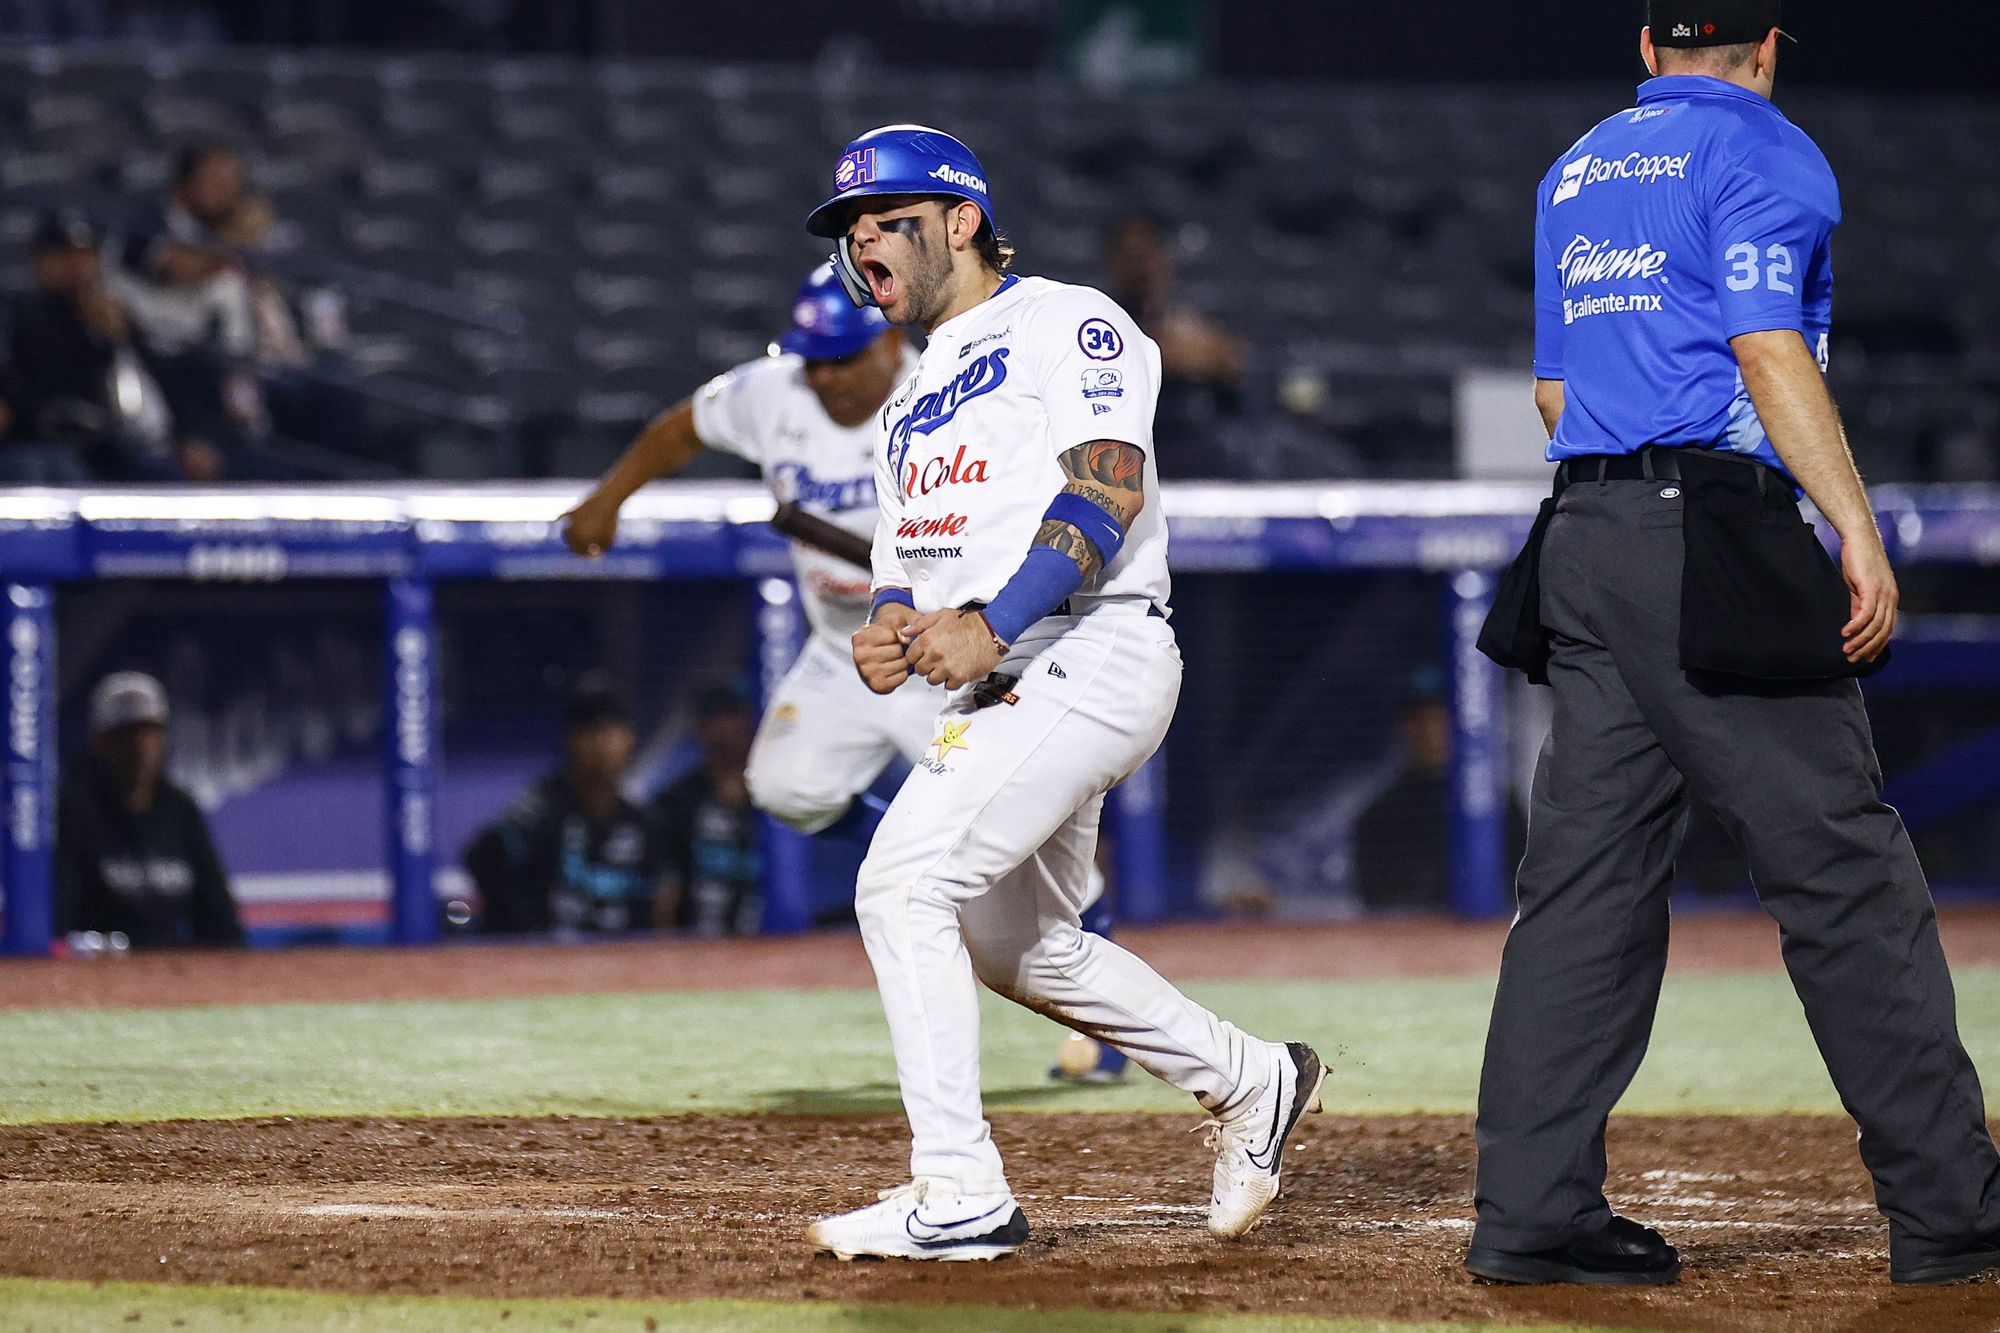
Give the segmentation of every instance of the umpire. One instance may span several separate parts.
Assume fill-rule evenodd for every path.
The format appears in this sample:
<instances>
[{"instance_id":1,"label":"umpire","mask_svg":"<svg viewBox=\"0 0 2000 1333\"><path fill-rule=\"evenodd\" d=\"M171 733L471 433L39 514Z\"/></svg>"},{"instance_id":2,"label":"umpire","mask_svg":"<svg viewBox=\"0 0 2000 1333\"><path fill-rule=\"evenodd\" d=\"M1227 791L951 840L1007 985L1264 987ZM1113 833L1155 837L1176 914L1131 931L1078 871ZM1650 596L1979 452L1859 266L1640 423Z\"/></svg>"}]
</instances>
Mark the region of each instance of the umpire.
<instances>
[{"instance_id":1,"label":"umpire","mask_svg":"<svg viewBox=\"0 0 2000 1333\"><path fill-rule=\"evenodd\" d=\"M1537 206L1535 391L1559 477L1529 547L1506 580L1482 646L1554 687L1554 721L1534 778L1530 830L1485 1053L1478 1118L1477 1225L1465 1267L1496 1281L1665 1284L1679 1276L1679 1255L1657 1232L1613 1214L1605 1197L1605 1124L1646 1050L1667 953L1669 892L1689 794L1713 807L1746 853L1761 899L1780 925L1784 959L1889 1221L1892 1280L1936 1284L2000 1267L2000 1161L1985 1124L1980 1083L1957 1034L1954 996L1924 875L1898 814L1879 800L1880 773L1856 676L1881 663L1896 623L1897 587L1823 375L1831 307L1830 236L1840 217L1837 187L1822 153L1770 103L1779 47L1780 0L1652 0L1640 52L1654 74L1631 107L1594 128L1543 178ZM1838 569L1799 516L1796 484L1842 537Z\"/></svg>"}]
</instances>

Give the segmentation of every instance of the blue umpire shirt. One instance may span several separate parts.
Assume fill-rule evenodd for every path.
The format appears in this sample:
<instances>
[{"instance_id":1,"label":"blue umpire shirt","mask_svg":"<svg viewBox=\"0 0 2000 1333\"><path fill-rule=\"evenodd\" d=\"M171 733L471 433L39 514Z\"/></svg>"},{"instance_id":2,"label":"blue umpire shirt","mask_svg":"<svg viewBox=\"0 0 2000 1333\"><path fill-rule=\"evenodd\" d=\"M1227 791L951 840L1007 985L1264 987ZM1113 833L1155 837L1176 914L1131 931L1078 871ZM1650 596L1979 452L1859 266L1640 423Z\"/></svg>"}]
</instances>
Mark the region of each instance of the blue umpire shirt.
<instances>
[{"instance_id":1,"label":"blue umpire shirt","mask_svg":"<svg viewBox=\"0 0 2000 1333\"><path fill-rule=\"evenodd\" d=\"M1535 375L1565 382L1565 407L1546 455L1551 462L1584 455L1631 453L1649 445L1714 447L1742 453L1784 470L1746 392L1729 338L1754 331L1796 329L1826 367L1832 299L1831 235L1840 219L1838 189L1830 167L1816 145L1766 98L1725 81L1703 76L1668 76L1643 83L1637 105L1600 123L1559 160L1542 181L1537 205Z\"/></svg>"}]
</instances>

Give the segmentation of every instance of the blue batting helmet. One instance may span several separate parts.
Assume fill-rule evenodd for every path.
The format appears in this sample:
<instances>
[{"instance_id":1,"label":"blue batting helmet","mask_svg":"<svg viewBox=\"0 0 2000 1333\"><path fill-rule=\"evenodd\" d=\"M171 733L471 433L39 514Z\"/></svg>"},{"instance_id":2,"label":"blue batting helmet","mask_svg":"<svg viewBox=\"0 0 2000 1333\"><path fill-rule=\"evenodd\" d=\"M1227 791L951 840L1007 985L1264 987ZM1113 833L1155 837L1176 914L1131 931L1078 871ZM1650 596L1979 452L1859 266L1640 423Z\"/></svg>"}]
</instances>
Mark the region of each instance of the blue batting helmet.
<instances>
[{"instance_id":1,"label":"blue batting helmet","mask_svg":"<svg viewBox=\"0 0 2000 1333\"><path fill-rule=\"evenodd\" d=\"M839 359L861 351L890 327L881 313L872 307L859 307L847 296L831 262L814 269L801 286L792 308L790 327L778 339L776 345L782 351L796 354L810 361Z\"/></svg>"},{"instance_id":2,"label":"blue batting helmet","mask_svg":"<svg viewBox=\"0 0 2000 1333\"><path fill-rule=\"evenodd\" d=\"M846 234L848 205L859 198L888 195L944 195L978 204L987 221L998 231L984 168L966 145L945 132L921 125L904 124L879 127L848 143L833 173L834 195L809 215L806 228L815 235L838 239ZM839 278L856 305L872 305L868 285L854 267L846 245L841 244L833 257Z\"/></svg>"}]
</instances>

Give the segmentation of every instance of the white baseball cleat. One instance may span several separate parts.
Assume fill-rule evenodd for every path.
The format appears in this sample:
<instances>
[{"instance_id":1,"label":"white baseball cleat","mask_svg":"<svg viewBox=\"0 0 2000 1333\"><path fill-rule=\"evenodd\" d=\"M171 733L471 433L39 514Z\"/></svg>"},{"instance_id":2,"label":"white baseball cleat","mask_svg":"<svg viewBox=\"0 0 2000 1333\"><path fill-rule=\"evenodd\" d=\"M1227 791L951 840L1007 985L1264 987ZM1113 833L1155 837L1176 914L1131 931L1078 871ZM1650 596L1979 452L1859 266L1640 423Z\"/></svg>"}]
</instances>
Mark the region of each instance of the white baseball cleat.
<instances>
[{"instance_id":1,"label":"white baseball cleat","mask_svg":"<svg viewBox=\"0 0 2000 1333\"><path fill-rule=\"evenodd\" d=\"M947 1181L920 1179L880 1194L878 1203L851 1212L822 1219L808 1227L807 1239L820 1250L829 1251L842 1261L865 1257L955 1261L994 1260L1014 1253L1029 1236L1029 1224L1011 1193L965 1194Z\"/></svg>"},{"instance_id":2,"label":"white baseball cleat","mask_svg":"<svg viewBox=\"0 0 2000 1333\"><path fill-rule=\"evenodd\" d=\"M1279 1191L1286 1142L1304 1113L1321 1111L1320 1088L1327 1074L1313 1048L1293 1041L1280 1048L1276 1070L1263 1094L1245 1111L1228 1121L1212 1120L1200 1128L1207 1131L1206 1144L1216 1152L1209 1217L1209 1232L1219 1239L1238 1239L1256 1226Z\"/></svg>"}]
</instances>

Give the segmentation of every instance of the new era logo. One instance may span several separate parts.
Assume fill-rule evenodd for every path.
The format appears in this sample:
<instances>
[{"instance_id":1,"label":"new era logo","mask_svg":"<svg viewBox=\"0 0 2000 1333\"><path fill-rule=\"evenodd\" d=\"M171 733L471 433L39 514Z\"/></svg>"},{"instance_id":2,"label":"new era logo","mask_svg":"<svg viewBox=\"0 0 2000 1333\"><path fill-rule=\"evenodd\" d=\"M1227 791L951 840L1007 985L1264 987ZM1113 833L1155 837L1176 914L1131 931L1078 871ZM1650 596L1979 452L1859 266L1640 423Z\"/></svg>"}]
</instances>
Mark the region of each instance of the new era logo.
<instances>
[{"instance_id":1,"label":"new era logo","mask_svg":"<svg viewBox=\"0 0 2000 1333\"><path fill-rule=\"evenodd\" d=\"M1050 662L1048 673L1052 676L1059 679L1067 679L1066 674L1057 663Z\"/></svg>"}]
</instances>

